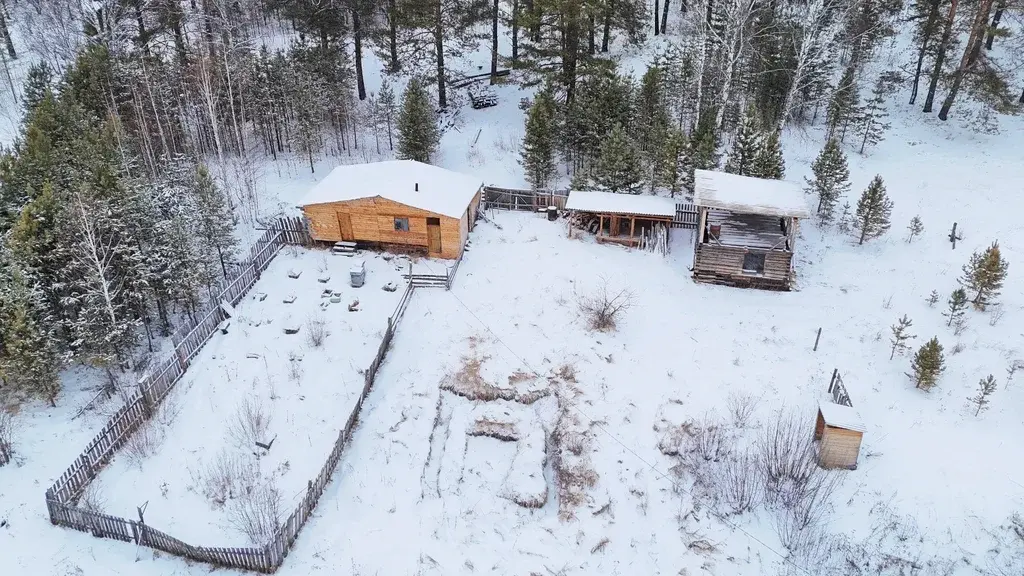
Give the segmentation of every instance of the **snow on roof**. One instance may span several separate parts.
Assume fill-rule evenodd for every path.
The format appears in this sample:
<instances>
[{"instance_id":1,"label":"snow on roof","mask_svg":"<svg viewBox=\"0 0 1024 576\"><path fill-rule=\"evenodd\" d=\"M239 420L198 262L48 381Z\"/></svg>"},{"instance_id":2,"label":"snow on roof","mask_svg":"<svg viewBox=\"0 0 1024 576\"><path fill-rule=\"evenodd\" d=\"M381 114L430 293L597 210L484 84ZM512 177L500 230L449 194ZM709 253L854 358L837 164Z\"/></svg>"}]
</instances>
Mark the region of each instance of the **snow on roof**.
<instances>
[{"instance_id":1,"label":"snow on roof","mask_svg":"<svg viewBox=\"0 0 1024 576\"><path fill-rule=\"evenodd\" d=\"M410 160L393 160L378 162L337 166L305 195L298 205L303 206L376 197L380 197L420 209L455 218L461 217L482 185L482 179L431 165Z\"/></svg>"},{"instance_id":2,"label":"snow on roof","mask_svg":"<svg viewBox=\"0 0 1024 576\"><path fill-rule=\"evenodd\" d=\"M566 209L587 212L596 212L667 217L674 217L676 213L675 201L667 198L648 195L639 195L592 191L571 191L566 202Z\"/></svg>"},{"instance_id":3,"label":"snow on roof","mask_svg":"<svg viewBox=\"0 0 1024 576\"><path fill-rule=\"evenodd\" d=\"M695 170L694 205L725 210L740 213L806 218L810 216L805 200L803 191L797 186L787 181L756 178L715 171Z\"/></svg>"},{"instance_id":4,"label":"snow on roof","mask_svg":"<svg viewBox=\"0 0 1024 576\"><path fill-rule=\"evenodd\" d=\"M821 402L819 405L819 410L825 422L828 426L841 428L861 432L865 432L866 428L859 414L854 408L839 404L828 402Z\"/></svg>"}]
</instances>

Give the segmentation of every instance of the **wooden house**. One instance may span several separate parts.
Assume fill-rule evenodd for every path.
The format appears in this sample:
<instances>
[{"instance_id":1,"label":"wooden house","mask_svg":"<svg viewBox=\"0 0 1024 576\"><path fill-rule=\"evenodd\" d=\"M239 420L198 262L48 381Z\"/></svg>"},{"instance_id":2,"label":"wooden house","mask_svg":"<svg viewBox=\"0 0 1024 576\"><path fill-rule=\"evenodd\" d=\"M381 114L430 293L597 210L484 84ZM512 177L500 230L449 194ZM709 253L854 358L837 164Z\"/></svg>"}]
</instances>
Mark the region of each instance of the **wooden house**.
<instances>
[{"instance_id":1,"label":"wooden house","mask_svg":"<svg viewBox=\"0 0 1024 576\"><path fill-rule=\"evenodd\" d=\"M309 223L313 240L324 242L352 242L365 246L420 251L430 256L452 259L459 257L473 227L479 205L482 182L480 178L409 160L397 160L337 166L303 198L300 205Z\"/></svg>"},{"instance_id":2,"label":"wooden house","mask_svg":"<svg viewBox=\"0 0 1024 576\"><path fill-rule=\"evenodd\" d=\"M821 402L818 409L814 436L819 442L819 464L825 468L837 468L856 469L865 427L857 411L852 407L829 402Z\"/></svg>"},{"instance_id":3,"label":"wooden house","mask_svg":"<svg viewBox=\"0 0 1024 576\"><path fill-rule=\"evenodd\" d=\"M793 258L799 220L809 216L802 189L789 182L749 177L713 171L695 170L694 202L698 211L696 240L694 253L693 274L695 280L734 286L789 290L794 276Z\"/></svg>"},{"instance_id":4,"label":"wooden house","mask_svg":"<svg viewBox=\"0 0 1024 576\"><path fill-rule=\"evenodd\" d=\"M676 212L675 202L671 199L649 195L639 195L592 191L571 191L565 204L565 209L572 213L578 224L595 233L597 241L621 244L627 246L639 246L643 237L653 238L659 226L663 227L666 236Z\"/></svg>"}]
</instances>

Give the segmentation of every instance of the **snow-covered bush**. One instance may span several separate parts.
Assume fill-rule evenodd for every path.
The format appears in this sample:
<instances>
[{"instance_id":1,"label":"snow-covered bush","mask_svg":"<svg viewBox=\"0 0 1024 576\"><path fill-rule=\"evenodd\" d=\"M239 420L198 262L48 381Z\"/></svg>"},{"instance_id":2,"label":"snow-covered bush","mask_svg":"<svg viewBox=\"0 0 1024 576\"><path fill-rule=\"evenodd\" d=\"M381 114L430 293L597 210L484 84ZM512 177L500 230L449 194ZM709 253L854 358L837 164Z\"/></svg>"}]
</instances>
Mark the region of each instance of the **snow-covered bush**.
<instances>
[{"instance_id":1,"label":"snow-covered bush","mask_svg":"<svg viewBox=\"0 0 1024 576\"><path fill-rule=\"evenodd\" d=\"M613 293L605 280L593 294L578 296L577 303L580 311L590 328L594 330L605 331L614 330L623 313L631 307L633 300L633 296L631 292L625 289Z\"/></svg>"},{"instance_id":2,"label":"snow-covered bush","mask_svg":"<svg viewBox=\"0 0 1024 576\"><path fill-rule=\"evenodd\" d=\"M230 525L235 529L249 538L251 543L257 545L265 544L275 535L281 524L281 494L275 483L271 479L258 484L238 497L230 501L227 507L227 518Z\"/></svg>"},{"instance_id":3,"label":"snow-covered bush","mask_svg":"<svg viewBox=\"0 0 1024 576\"><path fill-rule=\"evenodd\" d=\"M272 421L272 417L261 398L257 397L247 397L242 400L229 426L228 435L238 448L245 450L251 450L255 448L256 442L264 442L268 440L267 435Z\"/></svg>"},{"instance_id":4,"label":"snow-covered bush","mask_svg":"<svg viewBox=\"0 0 1024 576\"><path fill-rule=\"evenodd\" d=\"M327 323L322 317L312 316L307 319L306 326L306 339L311 348L317 348L322 346L326 338L329 334L327 328Z\"/></svg>"}]
</instances>

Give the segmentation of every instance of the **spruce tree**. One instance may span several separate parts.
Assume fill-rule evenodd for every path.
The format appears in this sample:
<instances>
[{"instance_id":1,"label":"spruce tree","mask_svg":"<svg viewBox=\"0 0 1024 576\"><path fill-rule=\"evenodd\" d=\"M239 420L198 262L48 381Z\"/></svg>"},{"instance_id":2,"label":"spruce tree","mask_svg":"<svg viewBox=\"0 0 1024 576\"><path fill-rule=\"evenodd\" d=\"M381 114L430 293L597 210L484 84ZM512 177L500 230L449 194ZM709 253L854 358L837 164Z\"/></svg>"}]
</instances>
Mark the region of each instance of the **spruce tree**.
<instances>
[{"instance_id":1,"label":"spruce tree","mask_svg":"<svg viewBox=\"0 0 1024 576\"><path fill-rule=\"evenodd\" d=\"M593 168L591 175L597 187L608 191L638 194L642 192L644 182L642 172L641 162L636 145L629 137L621 125L616 125L601 144L599 156Z\"/></svg>"},{"instance_id":2,"label":"spruce tree","mask_svg":"<svg viewBox=\"0 0 1024 576\"><path fill-rule=\"evenodd\" d=\"M892 203L887 197L885 187L881 177L876 176L862 195L857 205L854 227L859 235L859 244L863 244L865 240L873 239L882 235L889 229Z\"/></svg>"},{"instance_id":3,"label":"spruce tree","mask_svg":"<svg viewBox=\"0 0 1024 576\"><path fill-rule=\"evenodd\" d=\"M856 70L855 63L851 62L846 68L833 94L828 106L826 122L827 126L826 139L836 139L841 142L845 140L848 123L857 116L859 105L859 88L856 82Z\"/></svg>"},{"instance_id":4,"label":"spruce tree","mask_svg":"<svg viewBox=\"0 0 1024 576\"><path fill-rule=\"evenodd\" d=\"M996 391L997 387L995 377L991 374L980 380L977 394L968 400L975 405L976 409L975 416L980 415L980 412L986 409L990 403L989 397Z\"/></svg>"},{"instance_id":5,"label":"spruce tree","mask_svg":"<svg viewBox=\"0 0 1024 576\"><path fill-rule=\"evenodd\" d=\"M883 139L885 131L891 126L884 120L889 116L885 106L886 94L886 87L884 77L879 77L872 90L872 97L868 100L863 109L859 111L856 120L856 129L861 138L860 154L864 153L865 147L869 145L874 146Z\"/></svg>"},{"instance_id":6,"label":"spruce tree","mask_svg":"<svg viewBox=\"0 0 1024 576\"><path fill-rule=\"evenodd\" d=\"M394 150L393 138L394 126L397 113L397 107L394 92L387 77L382 79L381 86L377 98L377 107L380 121L384 124L387 133L389 150Z\"/></svg>"},{"instance_id":7,"label":"spruce tree","mask_svg":"<svg viewBox=\"0 0 1024 576\"><path fill-rule=\"evenodd\" d=\"M968 304L968 298L966 292L963 288L957 288L952 293L947 303L948 307L947 311L942 314L948 318L947 327L951 326L955 323L960 323L965 315Z\"/></svg>"},{"instance_id":8,"label":"spruce tree","mask_svg":"<svg viewBox=\"0 0 1024 576\"><path fill-rule=\"evenodd\" d=\"M939 376L944 370L944 363L943 348L939 343L937 339L933 337L920 348L913 359L911 366L912 372L911 376L917 388L928 391L935 385Z\"/></svg>"},{"instance_id":9,"label":"spruce tree","mask_svg":"<svg viewBox=\"0 0 1024 576\"><path fill-rule=\"evenodd\" d=\"M743 121L736 133L724 170L729 173L746 176L751 176L755 167L755 162L762 150L763 145L758 122L754 113L754 109L750 106L744 116Z\"/></svg>"},{"instance_id":10,"label":"spruce tree","mask_svg":"<svg viewBox=\"0 0 1024 576\"><path fill-rule=\"evenodd\" d=\"M549 90L542 90L536 96L527 114L525 125L525 132L520 155L520 163L524 168L527 180L533 189L547 188L556 172L555 158L556 144L556 106L553 96Z\"/></svg>"},{"instance_id":11,"label":"spruce tree","mask_svg":"<svg viewBox=\"0 0 1024 576\"><path fill-rule=\"evenodd\" d=\"M968 263L963 268L963 275L960 281L962 285L974 295L971 301L977 309L984 310L987 305L995 303L1006 277L1008 269L1008 263L1002 258L998 242L994 242L981 253L975 252Z\"/></svg>"},{"instance_id":12,"label":"spruce tree","mask_svg":"<svg viewBox=\"0 0 1024 576\"><path fill-rule=\"evenodd\" d=\"M672 127L668 132L663 146L656 158L654 176L655 184L669 190L672 197L684 191L688 197L692 197L694 181L694 165L689 141L681 130Z\"/></svg>"},{"instance_id":13,"label":"spruce tree","mask_svg":"<svg viewBox=\"0 0 1024 576\"><path fill-rule=\"evenodd\" d=\"M398 149L398 158L403 159L408 159L426 163L430 162L431 157L435 151L439 141L439 134L436 115L426 91L418 78L411 78L408 83L402 97L402 103L397 122L399 136Z\"/></svg>"},{"instance_id":14,"label":"spruce tree","mask_svg":"<svg viewBox=\"0 0 1024 576\"><path fill-rule=\"evenodd\" d=\"M785 164L780 143L779 132L776 130L763 139L761 147L755 159L749 175L756 177L768 179L783 180L785 173Z\"/></svg>"},{"instance_id":15,"label":"spruce tree","mask_svg":"<svg viewBox=\"0 0 1024 576\"><path fill-rule=\"evenodd\" d=\"M812 164L813 180L804 178L807 184L806 191L818 197L817 213L822 222L826 224L831 223L834 218L835 207L839 199L849 192L850 188L848 167L846 157L835 140L829 140Z\"/></svg>"},{"instance_id":16,"label":"spruce tree","mask_svg":"<svg viewBox=\"0 0 1024 576\"><path fill-rule=\"evenodd\" d=\"M912 321L905 315L897 321L891 328L892 335L891 338L891 351L890 359L891 361L897 353L901 354L910 349L906 342L916 337L909 333L909 329L912 325Z\"/></svg>"},{"instance_id":17,"label":"spruce tree","mask_svg":"<svg viewBox=\"0 0 1024 576\"><path fill-rule=\"evenodd\" d=\"M53 86L53 75L52 70L44 59L30 65L24 82L22 103L25 111L30 112L40 103Z\"/></svg>"},{"instance_id":18,"label":"spruce tree","mask_svg":"<svg viewBox=\"0 0 1024 576\"><path fill-rule=\"evenodd\" d=\"M720 159L718 151L719 143L719 133L715 118L715 109L708 109L701 112L700 118L694 131L690 136L691 149L693 153L693 164L696 169L713 170L718 168Z\"/></svg>"},{"instance_id":19,"label":"spruce tree","mask_svg":"<svg viewBox=\"0 0 1024 576\"><path fill-rule=\"evenodd\" d=\"M234 234L235 221L223 189L217 186L204 165L196 167L193 188L197 209L197 214L194 223L198 228L205 249L202 255L207 261L216 261L223 276L227 279L227 265L233 261L237 241Z\"/></svg>"},{"instance_id":20,"label":"spruce tree","mask_svg":"<svg viewBox=\"0 0 1024 576\"><path fill-rule=\"evenodd\" d=\"M923 224L919 216L915 215L910 222L908 226L908 234L907 243L911 243L915 237L921 234L924 229Z\"/></svg>"}]
</instances>

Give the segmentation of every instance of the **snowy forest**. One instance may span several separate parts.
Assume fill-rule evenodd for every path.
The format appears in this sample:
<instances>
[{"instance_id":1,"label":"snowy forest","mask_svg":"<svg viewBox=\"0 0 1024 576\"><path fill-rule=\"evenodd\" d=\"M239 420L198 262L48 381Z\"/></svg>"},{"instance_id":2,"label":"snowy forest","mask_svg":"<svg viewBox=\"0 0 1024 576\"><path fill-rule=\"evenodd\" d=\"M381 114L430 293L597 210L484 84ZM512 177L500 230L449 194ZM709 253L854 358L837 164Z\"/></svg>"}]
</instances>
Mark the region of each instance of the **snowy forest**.
<instances>
[{"instance_id":1,"label":"snowy forest","mask_svg":"<svg viewBox=\"0 0 1024 576\"><path fill-rule=\"evenodd\" d=\"M227 277L240 252L234 227L255 225L263 214L253 164L291 157L315 170L315 161L372 146L379 153L430 162L442 133L463 102L451 85L472 71L458 69L462 55L487 47L493 82L511 82L536 90L525 102L524 136L518 158L528 183L538 189L570 185L631 193L688 194L695 168L720 168L743 175L783 178L780 131L824 124L829 138L865 154L886 135L885 100L896 96L945 121L958 109L967 110L976 129L993 131L998 114L1016 113L1024 99L1024 86L1012 79L1024 62L1018 0L812 0L706 0L188 0L5 0L0 7L3 63L10 95L21 107L20 131L0 162L0 378L3 388L56 401L63 368L82 363L104 369L112 386ZM914 42L913 61L887 62L876 58L880 45L901 40ZM624 68L617 56L653 42L653 56L638 70ZM371 55L383 63L385 75L377 92L367 91L364 64ZM828 162L846 164L833 143L822 152ZM835 208L824 195L818 209L828 220ZM27 71L19 83L11 71L17 62Z\"/></svg>"}]
</instances>

